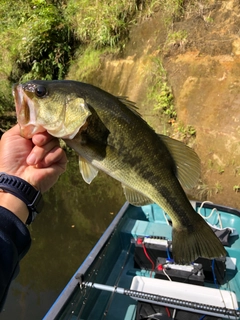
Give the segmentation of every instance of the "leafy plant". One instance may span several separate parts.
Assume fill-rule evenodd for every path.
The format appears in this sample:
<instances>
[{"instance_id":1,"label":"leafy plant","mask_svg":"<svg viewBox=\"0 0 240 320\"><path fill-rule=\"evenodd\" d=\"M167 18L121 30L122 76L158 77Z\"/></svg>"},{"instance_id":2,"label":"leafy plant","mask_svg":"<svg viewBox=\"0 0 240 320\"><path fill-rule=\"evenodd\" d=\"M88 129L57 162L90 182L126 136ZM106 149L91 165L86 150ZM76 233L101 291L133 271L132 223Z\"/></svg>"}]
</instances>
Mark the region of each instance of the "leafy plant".
<instances>
[{"instance_id":1,"label":"leafy plant","mask_svg":"<svg viewBox=\"0 0 240 320\"><path fill-rule=\"evenodd\" d=\"M153 100L154 106L153 110L160 110L163 114L167 115L169 119L176 119L177 115L173 102L174 98L173 97L172 91L167 81L167 77L166 72L162 64L162 62L160 58L154 58L153 61L152 73L153 75L152 85L149 88L148 94L147 95L149 100Z\"/></svg>"},{"instance_id":2,"label":"leafy plant","mask_svg":"<svg viewBox=\"0 0 240 320\"><path fill-rule=\"evenodd\" d=\"M214 184L216 185L210 186L203 183L198 186L197 189L197 193L199 198L202 199L207 199L213 196L214 195L221 193L223 190L223 188L221 184L218 181Z\"/></svg>"},{"instance_id":3,"label":"leafy plant","mask_svg":"<svg viewBox=\"0 0 240 320\"><path fill-rule=\"evenodd\" d=\"M236 193L240 192L240 185L234 185L233 187L233 191L237 192Z\"/></svg>"},{"instance_id":4,"label":"leafy plant","mask_svg":"<svg viewBox=\"0 0 240 320\"><path fill-rule=\"evenodd\" d=\"M179 18L182 14L184 10L184 0L164 0L166 1L162 1L161 5L164 12L165 22L167 25L171 26L173 21L179 19Z\"/></svg>"},{"instance_id":5,"label":"leafy plant","mask_svg":"<svg viewBox=\"0 0 240 320\"><path fill-rule=\"evenodd\" d=\"M121 45L128 35L130 25L136 22L136 19L141 13L146 11L148 16L155 6L157 1L153 1L149 0L145 1L127 0L100 1L78 0L69 0L67 6L65 13L66 18L77 36L81 43L86 44L98 49L108 46L113 47Z\"/></svg>"},{"instance_id":6,"label":"leafy plant","mask_svg":"<svg viewBox=\"0 0 240 320\"><path fill-rule=\"evenodd\" d=\"M195 137L196 135L196 129L191 125L184 126L184 124L180 123L178 127L178 130L184 140L186 138Z\"/></svg>"},{"instance_id":7,"label":"leafy plant","mask_svg":"<svg viewBox=\"0 0 240 320\"><path fill-rule=\"evenodd\" d=\"M82 47L84 48L80 48L80 49L76 55L77 58L75 59L74 63L70 68L68 74L68 78L72 78L77 79L82 81L86 79L92 73L90 72L96 71L100 63L100 58L104 51L102 50L93 49L90 47L86 47L88 48Z\"/></svg>"},{"instance_id":8,"label":"leafy plant","mask_svg":"<svg viewBox=\"0 0 240 320\"><path fill-rule=\"evenodd\" d=\"M34 0L34 5L29 13L20 23L22 31L24 31L24 36L19 43L18 52L16 59L17 69L23 71L24 76L22 76L23 80L38 78L50 80L51 79L62 79L66 74L68 66L68 62L71 57L71 52L73 41L73 36L71 31L65 21L60 7L43 0Z\"/></svg>"},{"instance_id":9,"label":"leafy plant","mask_svg":"<svg viewBox=\"0 0 240 320\"><path fill-rule=\"evenodd\" d=\"M174 47L172 46L177 46L181 49L183 50L184 49L187 42L187 32L184 30L178 30L180 31L170 32L168 33L166 43L165 41L164 50L165 51L169 48Z\"/></svg>"},{"instance_id":10,"label":"leafy plant","mask_svg":"<svg viewBox=\"0 0 240 320\"><path fill-rule=\"evenodd\" d=\"M100 53L109 48L122 48L128 37L129 27L136 22L139 17L148 16L153 12L155 7L159 4L157 0L129 0L115 1L103 0L99 1L83 0L20 0L16 3L12 0L1 0L0 20L0 42L1 46L0 59L0 74L1 80L0 89L4 96L0 98L0 105L4 110L12 106L11 83L33 79L63 79L66 75L71 62L75 57L76 49L81 56L81 60L84 64L86 75L88 71L85 66L88 57L92 58L91 70L98 65ZM95 53L90 54L90 47L93 52L97 48ZM95 62L93 56L97 57Z\"/></svg>"}]
</instances>

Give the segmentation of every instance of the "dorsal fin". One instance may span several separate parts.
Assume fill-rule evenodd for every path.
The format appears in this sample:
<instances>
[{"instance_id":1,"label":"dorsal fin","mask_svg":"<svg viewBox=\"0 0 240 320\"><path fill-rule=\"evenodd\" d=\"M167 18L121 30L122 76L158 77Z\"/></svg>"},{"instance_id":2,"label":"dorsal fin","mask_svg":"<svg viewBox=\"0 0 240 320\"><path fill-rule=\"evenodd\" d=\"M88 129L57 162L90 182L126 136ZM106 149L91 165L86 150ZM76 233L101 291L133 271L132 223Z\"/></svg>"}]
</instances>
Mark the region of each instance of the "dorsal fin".
<instances>
[{"instance_id":1,"label":"dorsal fin","mask_svg":"<svg viewBox=\"0 0 240 320\"><path fill-rule=\"evenodd\" d=\"M128 100L129 99L125 96L117 96L118 100L121 102L128 108L137 115L141 117L141 115L138 111L138 107L136 106L135 102Z\"/></svg>"},{"instance_id":2,"label":"dorsal fin","mask_svg":"<svg viewBox=\"0 0 240 320\"><path fill-rule=\"evenodd\" d=\"M189 189L195 186L198 181L200 176L201 166L200 160L198 156L194 150L184 144L183 142L176 140L164 135L159 135L160 139L164 142L172 156L175 162L176 166L176 171L177 169L176 175L182 186Z\"/></svg>"}]
</instances>

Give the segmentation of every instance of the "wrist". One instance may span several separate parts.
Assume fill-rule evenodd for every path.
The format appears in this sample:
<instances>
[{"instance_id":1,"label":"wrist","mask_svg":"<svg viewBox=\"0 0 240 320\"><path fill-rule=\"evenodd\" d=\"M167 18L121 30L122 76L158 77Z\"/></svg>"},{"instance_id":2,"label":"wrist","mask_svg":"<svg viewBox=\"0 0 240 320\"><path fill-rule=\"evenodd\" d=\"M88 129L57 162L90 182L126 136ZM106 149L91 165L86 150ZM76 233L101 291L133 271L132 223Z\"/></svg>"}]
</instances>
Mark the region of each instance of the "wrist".
<instances>
[{"instance_id":1,"label":"wrist","mask_svg":"<svg viewBox=\"0 0 240 320\"><path fill-rule=\"evenodd\" d=\"M9 175L3 172L0 172L0 189L12 195L24 202L27 207L29 213L26 222L27 225L31 224L34 220L37 214L42 210L43 206L43 199L41 194L40 191L38 191L30 184L26 181L19 177L11 175Z\"/></svg>"},{"instance_id":2,"label":"wrist","mask_svg":"<svg viewBox=\"0 0 240 320\"><path fill-rule=\"evenodd\" d=\"M27 205L20 199L14 195L6 192L5 191L1 191L0 194L0 204L3 208L4 207L10 211L14 214L25 224L27 220L29 215L29 211Z\"/></svg>"}]
</instances>

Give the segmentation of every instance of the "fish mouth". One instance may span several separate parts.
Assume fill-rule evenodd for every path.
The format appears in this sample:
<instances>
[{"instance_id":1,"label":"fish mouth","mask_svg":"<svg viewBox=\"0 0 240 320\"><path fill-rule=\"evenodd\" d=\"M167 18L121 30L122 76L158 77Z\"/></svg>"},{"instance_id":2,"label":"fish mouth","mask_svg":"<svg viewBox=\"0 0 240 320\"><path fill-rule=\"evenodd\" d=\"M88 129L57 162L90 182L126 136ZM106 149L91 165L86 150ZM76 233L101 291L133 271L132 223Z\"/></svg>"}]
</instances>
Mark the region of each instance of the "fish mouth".
<instances>
[{"instance_id":1,"label":"fish mouth","mask_svg":"<svg viewBox=\"0 0 240 320\"><path fill-rule=\"evenodd\" d=\"M25 138L30 139L34 136L33 135L37 133L47 131L41 126L36 124L37 113L34 102L28 96L25 92L22 85L20 84L14 84L13 87L12 91L14 99L16 111L17 119L18 123L20 127L20 134Z\"/></svg>"}]
</instances>

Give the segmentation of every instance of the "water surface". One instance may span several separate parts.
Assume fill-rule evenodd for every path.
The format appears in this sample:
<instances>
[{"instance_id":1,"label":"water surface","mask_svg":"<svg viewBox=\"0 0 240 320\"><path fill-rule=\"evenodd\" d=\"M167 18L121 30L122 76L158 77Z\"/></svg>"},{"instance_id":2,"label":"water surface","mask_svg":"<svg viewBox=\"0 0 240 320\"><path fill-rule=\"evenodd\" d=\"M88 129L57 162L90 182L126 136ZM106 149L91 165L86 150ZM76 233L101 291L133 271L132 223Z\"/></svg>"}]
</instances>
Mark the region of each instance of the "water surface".
<instances>
[{"instance_id":1,"label":"water surface","mask_svg":"<svg viewBox=\"0 0 240 320\"><path fill-rule=\"evenodd\" d=\"M12 284L9 293L4 309L0 316L0 320L25 320L32 319L37 320L42 319L50 307L76 270L117 213L125 201L120 184L111 178L100 172L90 186L84 182L79 172L76 157L72 157L67 172L63 174L58 182L49 192L44 195L45 205L43 212L39 215L34 223L30 226L30 230L32 237L32 245L30 250L26 257L21 261L21 270L19 275Z\"/></svg>"}]
</instances>

